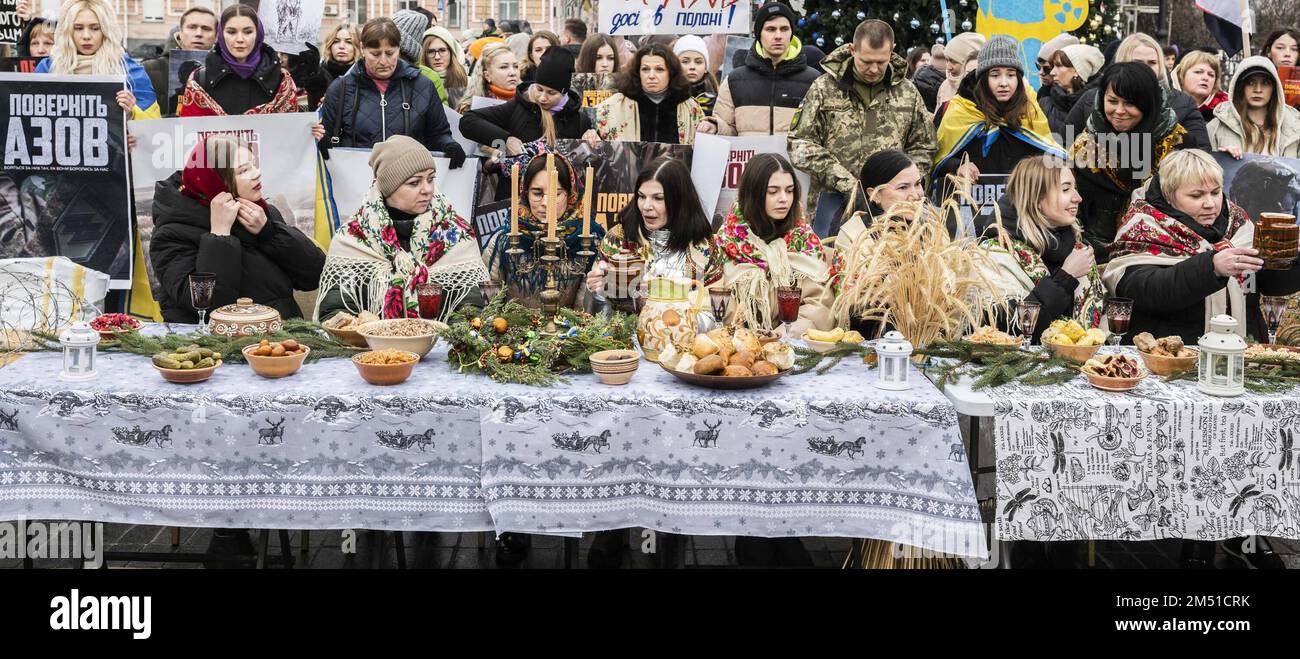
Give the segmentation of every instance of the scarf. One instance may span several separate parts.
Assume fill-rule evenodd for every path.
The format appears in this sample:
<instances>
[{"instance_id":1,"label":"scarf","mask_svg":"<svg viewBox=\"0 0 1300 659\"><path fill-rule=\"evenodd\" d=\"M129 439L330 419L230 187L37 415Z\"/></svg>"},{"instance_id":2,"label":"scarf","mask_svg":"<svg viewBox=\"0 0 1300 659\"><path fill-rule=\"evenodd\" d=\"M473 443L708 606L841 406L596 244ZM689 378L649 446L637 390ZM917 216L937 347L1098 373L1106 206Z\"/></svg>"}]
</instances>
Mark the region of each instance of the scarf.
<instances>
[{"instance_id":1,"label":"scarf","mask_svg":"<svg viewBox=\"0 0 1300 659\"><path fill-rule=\"evenodd\" d=\"M206 161L207 148L205 136L196 145L187 159L181 175L181 193L195 200L205 207L209 207L213 198L222 193L236 194L224 182L216 170L212 167L198 166L199 162ZM264 199L260 199L256 203L264 209L268 207Z\"/></svg>"},{"instance_id":2,"label":"scarf","mask_svg":"<svg viewBox=\"0 0 1300 659\"><path fill-rule=\"evenodd\" d=\"M72 74L83 75L93 74L94 70L95 55L88 56L82 55L79 52L75 54L74 66L71 72Z\"/></svg>"},{"instance_id":3,"label":"scarf","mask_svg":"<svg viewBox=\"0 0 1300 659\"><path fill-rule=\"evenodd\" d=\"M198 82L197 70L187 81L179 104L183 110L183 116L226 116L230 114ZM273 97L265 103L248 109L243 115L275 114L297 112L297 103L298 89L291 75L282 73L280 82Z\"/></svg>"},{"instance_id":4,"label":"scarf","mask_svg":"<svg viewBox=\"0 0 1300 659\"><path fill-rule=\"evenodd\" d=\"M319 288L325 291L338 287L349 311L369 310L385 318L419 317L417 287L427 282L442 284L446 300L444 316L461 303L467 294L489 277L478 252L477 241L468 223L456 214L448 199L439 192L434 195L430 208L415 218L409 251L402 248L392 219L377 188L372 187L367 200L333 239Z\"/></svg>"},{"instance_id":5,"label":"scarf","mask_svg":"<svg viewBox=\"0 0 1300 659\"><path fill-rule=\"evenodd\" d=\"M1047 245L1047 251L1041 255L1030 245L1017 236L1011 235L1000 238L986 238L978 245L990 253L994 265L998 266L1000 273L990 273L990 279L1003 282L1003 294L1023 298L1039 283L1052 275L1054 269L1058 269L1075 245L1073 231L1066 228L1051 232L1057 236L1057 243ZM1079 279L1079 286L1075 289L1074 302L1067 315L1086 328L1101 327L1104 320L1104 304L1107 292L1096 265L1086 275Z\"/></svg>"},{"instance_id":6,"label":"scarf","mask_svg":"<svg viewBox=\"0 0 1300 659\"><path fill-rule=\"evenodd\" d=\"M509 101L515 98L517 88L507 89L488 83L487 84L489 95L494 98Z\"/></svg>"},{"instance_id":7,"label":"scarf","mask_svg":"<svg viewBox=\"0 0 1300 659\"><path fill-rule=\"evenodd\" d=\"M1153 173L1164 158L1183 142L1187 131L1177 120L1175 112L1169 106L1166 92L1162 90L1157 110L1144 117L1136 127L1126 133L1118 133L1110 124L1104 113L1103 94L1098 92L1093 110L1087 119L1085 132L1077 138L1070 150L1070 157L1074 162L1087 164L1087 171L1101 175L1121 193L1130 193L1142 184L1145 179L1137 177L1138 171L1133 166L1121 166L1111 152L1103 163L1097 149L1104 136L1150 133L1152 144L1152 157L1147 161ZM1141 159L1130 157L1127 159L1134 164Z\"/></svg>"},{"instance_id":8,"label":"scarf","mask_svg":"<svg viewBox=\"0 0 1300 659\"><path fill-rule=\"evenodd\" d=\"M777 317L772 308L775 286L792 284L803 278L822 285L834 276L825 263L823 246L811 227L801 218L786 235L766 242L751 230L736 203L714 238L713 254L718 263L712 269L723 272L724 283L732 288L736 302L735 320L746 327L772 328Z\"/></svg>"},{"instance_id":9,"label":"scarf","mask_svg":"<svg viewBox=\"0 0 1300 659\"><path fill-rule=\"evenodd\" d=\"M245 62L241 63L228 51L223 34L223 26L218 26L217 33L218 52L223 60L237 76L243 79L249 78L256 70L261 60L261 49L264 43L264 29L260 18L255 15L251 17L256 27L256 39L252 51Z\"/></svg>"},{"instance_id":10,"label":"scarf","mask_svg":"<svg viewBox=\"0 0 1300 659\"><path fill-rule=\"evenodd\" d=\"M1125 215L1115 241L1108 248L1111 257L1102 279L1111 290L1115 290L1128 267L1140 265L1173 266L1208 250L1217 252L1232 247L1251 247L1254 227L1243 209L1229 200L1213 226L1203 227L1184 214L1172 208L1159 192L1159 176L1151 179L1147 189L1147 198L1136 200ZM1209 321L1213 316L1230 312L1237 319L1239 335L1246 336L1245 277L1240 275L1229 279L1226 287L1207 297L1205 301L1205 329L1209 331Z\"/></svg>"},{"instance_id":11,"label":"scarf","mask_svg":"<svg viewBox=\"0 0 1300 659\"><path fill-rule=\"evenodd\" d=\"M973 141L980 140L981 153L986 157L995 141L1003 135L1020 140L1047 154L1063 159L1067 156L1054 139L1046 116L1039 105L1035 93L1026 87L1025 92L1028 98L1027 111L1021 118L1021 126L1017 129L994 124L979 110L973 101L962 95L955 96L950 102L937 132L938 148L935 158L935 169L939 170L948 159L962 152L965 147Z\"/></svg>"}]
</instances>

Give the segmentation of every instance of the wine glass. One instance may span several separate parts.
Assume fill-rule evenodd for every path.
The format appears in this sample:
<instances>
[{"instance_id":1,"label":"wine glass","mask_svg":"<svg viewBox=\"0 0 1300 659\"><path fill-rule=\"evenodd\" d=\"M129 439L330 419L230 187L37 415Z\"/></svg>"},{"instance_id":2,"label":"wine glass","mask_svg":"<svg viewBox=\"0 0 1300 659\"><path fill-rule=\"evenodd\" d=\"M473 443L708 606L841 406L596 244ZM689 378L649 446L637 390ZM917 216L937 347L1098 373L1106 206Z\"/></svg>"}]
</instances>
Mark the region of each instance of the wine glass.
<instances>
[{"instance_id":1,"label":"wine glass","mask_svg":"<svg viewBox=\"0 0 1300 659\"><path fill-rule=\"evenodd\" d=\"M483 306L487 306L499 293L501 289L501 284L491 279L480 281L478 285L482 299Z\"/></svg>"},{"instance_id":2,"label":"wine glass","mask_svg":"<svg viewBox=\"0 0 1300 659\"><path fill-rule=\"evenodd\" d=\"M782 335L788 334L790 324L798 320L800 307L802 302L802 288L796 284L788 286L777 286L776 293L779 316L783 324L782 329Z\"/></svg>"},{"instance_id":3,"label":"wine glass","mask_svg":"<svg viewBox=\"0 0 1300 659\"><path fill-rule=\"evenodd\" d=\"M632 307L635 313L639 315L649 297L649 290L648 283L642 279L637 286L630 291L632 303Z\"/></svg>"},{"instance_id":4,"label":"wine glass","mask_svg":"<svg viewBox=\"0 0 1300 659\"><path fill-rule=\"evenodd\" d=\"M1268 327L1269 339L1269 344L1276 344L1276 335L1287 304L1287 298L1282 296L1261 296L1261 304Z\"/></svg>"},{"instance_id":5,"label":"wine glass","mask_svg":"<svg viewBox=\"0 0 1300 659\"><path fill-rule=\"evenodd\" d=\"M200 333L208 333L207 325L205 321L206 313L211 304L216 284L216 273L197 272L189 274L188 279L192 305L199 315Z\"/></svg>"},{"instance_id":6,"label":"wine glass","mask_svg":"<svg viewBox=\"0 0 1300 659\"><path fill-rule=\"evenodd\" d=\"M1007 331L1013 334L1017 334L1019 330L1017 326L1016 315L1017 308L1022 298L1012 296L1008 296L1004 298L1006 312L1005 316Z\"/></svg>"},{"instance_id":7,"label":"wine glass","mask_svg":"<svg viewBox=\"0 0 1300 659\"><path fill-rule=\"evenodd\" d=\"M708 289L710 299L711 309L714 319L720 326L724 324L727 309L732 297L732 292L729 287L721 286L715 286Z\"/></svg>"},{"instance_id":8,"label":"wine glass","mask_svg":"<svg viewBox=\"0 0 1300 659\"><path fill-rule=\"evenodd\" d=\"M1016 322L1023 336L1022 341L1022 347L1028 348L1029 346L1041 312L1041 303L1023 300L1018 302L1015 308L1015 316Z\"/></svg>"},{"instance_id":9,"label":"wine glass","mask_svg":"<svg viewBox=\"0 0 1300 659\"><path fill-rule=\"evenodd\" d=\"M444 289L439 283L427 282L416 287L420 317L424 319L438 319L444 296Z\"/></svg>"},{"instance_id":10,"label":"wine glass","mask_svg":"<svg viewBox=\"0 0 1300 659\"><path fill-rule=\"evenodd\" d=\"M1115 297L1105 299L1104 309L1111 335L1108 340L1109 345L1115 346L1121 343L1123 335L1128 332L1134 303L1132 299Z\"/></svg>"}]
</instances>

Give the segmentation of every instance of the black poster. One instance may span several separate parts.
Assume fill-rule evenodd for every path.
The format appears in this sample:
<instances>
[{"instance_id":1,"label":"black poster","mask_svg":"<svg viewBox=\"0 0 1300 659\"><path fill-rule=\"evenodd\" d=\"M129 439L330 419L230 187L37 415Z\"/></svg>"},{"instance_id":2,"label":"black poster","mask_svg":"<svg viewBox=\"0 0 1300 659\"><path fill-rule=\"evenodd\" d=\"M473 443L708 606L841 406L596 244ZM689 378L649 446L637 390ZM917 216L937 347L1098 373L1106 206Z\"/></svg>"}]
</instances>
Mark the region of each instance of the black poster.
<instances>
[{"instance_id":1,"label":"black poster","mask_svg":"<svg viewBox=\"0 0 1300 659\"><path fill-rule=\"evenodd\" d=\"M85 267L109 274L114 288L129 288L132 273L131 224L124 114L114 98L126 86L123 76L65 76L0 73L0 125L4 131L4 154L0 169L0 258L64 256Z\"/></svg>"},{"instance_id":2,"label":"black poster","mask_svg":"<svg viewBox=\"0 0 1300 659\"><path fill-rule=\"evenodd\" d=\"M556 147L580 170L579 175L585 178L586 165L592 165L594 182L592 219L593 223L606 227L616 220L617 215L635 196L634 184L641 168L661 158L679 159L687 168L691 167L693 151L690 146L653 143L609 141L597 143L594 149L582 140L559 140Z\"/></svg>"},{"instance_id":3,"label":"black poster","mask_svg":"<svg viewBox=\"0 0 1300 659\"><path fill-rule=\"evenodd\" d=\"M0 45L16 45L21 35L22 29L22 24L17 15L17 0L0 0Z\"/></svg>"},{"instance_id":4,"label":"black poster","mask_svg":"<svg viewBox=\"0 0 1300 659\"><path fill-rule=\"evenodd\" d=\"M38 57L6 57L0 59L0 72L7 73L34 73L38 64L44 58Z\"/></svg>"}]
</instances>

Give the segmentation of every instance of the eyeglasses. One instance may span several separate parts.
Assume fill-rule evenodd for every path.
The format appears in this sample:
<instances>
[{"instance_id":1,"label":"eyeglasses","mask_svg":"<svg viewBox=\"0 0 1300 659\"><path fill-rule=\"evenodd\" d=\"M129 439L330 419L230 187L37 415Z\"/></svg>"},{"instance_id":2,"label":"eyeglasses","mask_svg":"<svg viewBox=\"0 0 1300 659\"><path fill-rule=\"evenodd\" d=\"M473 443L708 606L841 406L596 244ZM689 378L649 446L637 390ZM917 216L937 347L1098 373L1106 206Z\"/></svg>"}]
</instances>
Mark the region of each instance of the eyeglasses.
<instances>
[{"instance_id":1,"label":"eyeglasses","mask_svg":"<svg viewBox=\"0 0 1300 659\"><path fill-rule=\"evenodd\" d=\"M443 56L449 54L449 49L445 48L440 49L430 49L426 51L426 54L430 56Z\"/></svg>"}]
</instances>

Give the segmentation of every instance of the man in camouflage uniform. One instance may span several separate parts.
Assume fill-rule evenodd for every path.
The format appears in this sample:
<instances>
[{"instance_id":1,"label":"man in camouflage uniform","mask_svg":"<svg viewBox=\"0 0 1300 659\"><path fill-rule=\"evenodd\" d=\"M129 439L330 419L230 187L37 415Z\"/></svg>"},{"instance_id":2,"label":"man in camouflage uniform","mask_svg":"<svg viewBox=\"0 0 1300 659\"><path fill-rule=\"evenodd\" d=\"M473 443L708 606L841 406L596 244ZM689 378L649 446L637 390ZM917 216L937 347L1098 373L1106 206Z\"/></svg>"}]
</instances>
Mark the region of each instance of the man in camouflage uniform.
<instances>
[{"instance_id":1,"label":"man in camouflage uniform","mask_svg":"<svg viewBox=\"0 0 1300 659\"><path fill-rule=\"evenodd\" d=\"M857 27L852 43L838 48L821 61L826 73L813 83L793 119L788 139L788 150L795 167L808 173L812 179L808 200L808 217L814 216L818 195L822 192L839 192L847 198L858 185L859 170L871 154L890 148L902 149L915 160L923 175L927 174L937 149L935 132L922 96L906 76L907 62L893 51L894 35L888 24L878 20L866 20Z\"/></svg>"}]
</instances>

